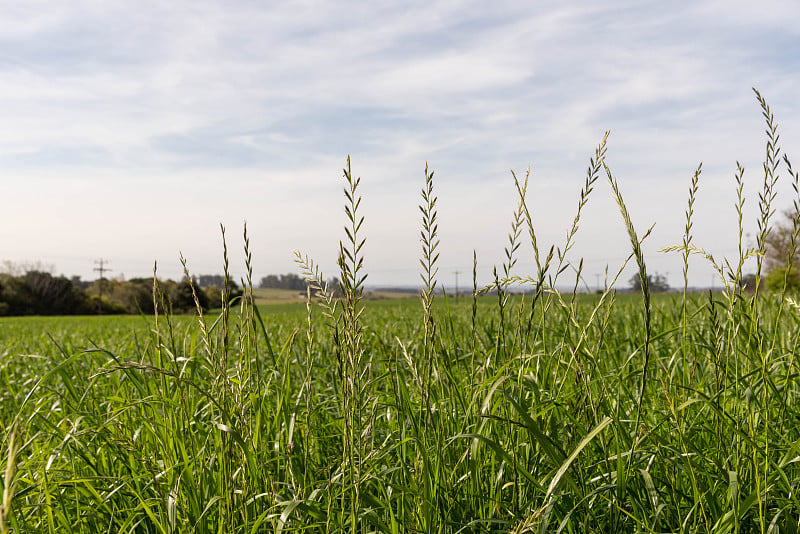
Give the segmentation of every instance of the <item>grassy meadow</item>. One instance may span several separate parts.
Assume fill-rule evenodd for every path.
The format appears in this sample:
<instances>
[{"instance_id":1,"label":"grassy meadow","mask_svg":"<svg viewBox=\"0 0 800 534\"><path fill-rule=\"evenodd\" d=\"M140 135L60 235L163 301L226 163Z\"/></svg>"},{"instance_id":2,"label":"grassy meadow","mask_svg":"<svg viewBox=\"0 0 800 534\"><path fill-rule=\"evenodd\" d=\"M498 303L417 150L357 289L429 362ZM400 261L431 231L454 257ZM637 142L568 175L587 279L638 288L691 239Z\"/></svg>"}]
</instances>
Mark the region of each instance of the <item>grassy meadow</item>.
<instances>
[{"instance_id":1,"label":"grassy meadow","mask_svg":"<svg viewBox=\"0 0 800 534\"><path fill-rule=\"evenodd\" d=\"M437 292L437 201L432 174L426 168L421 197L421 294L416 300L364 300L367 259L361 253L368 226L360 216L359 180L344 168L346 230L339 257L340 299L324 292L324 277L310 258L298 252L297 265L320 295L264 306L251 297L196 316L27 318L0 319L0 426L3 491L0 513L0 532L165 533L349 532L424 533L511 532L796 532L800 523L800 415L798 371L800 307L787 292L742 287L743 267L752 263L761 274L779 167L786 166L797 191L798 177L777 147L777 129L766 104L759 98L767 123L768 141L756 245L729 261L717 260L692 243L692 213L701 169L689 177L685 235L672 251L683 256L686 284L690 255L701 255L716 268L726 288L714 294L651 294L641 243L646 234L634 227L614 176L605 164L605 137L592 156L573 224L559 248L540 248L526 203L527 178L514 176L518 191L504 258L490 287L478 287L457 302ZM602 185L613 189L632 244L629 264L637 267L643 285L640 294L557 292L582 269L566 259L593 189ZM520 276L514 269L523 239L533 248L537 271ZM254 296L249 239L245 229L245 296ZM739 214L743 204L741 171L737 172ZM523 296L508 293L519 285L531 292ZM609 272L608 288L623 271Z\"/></svg>"}]
</instances>

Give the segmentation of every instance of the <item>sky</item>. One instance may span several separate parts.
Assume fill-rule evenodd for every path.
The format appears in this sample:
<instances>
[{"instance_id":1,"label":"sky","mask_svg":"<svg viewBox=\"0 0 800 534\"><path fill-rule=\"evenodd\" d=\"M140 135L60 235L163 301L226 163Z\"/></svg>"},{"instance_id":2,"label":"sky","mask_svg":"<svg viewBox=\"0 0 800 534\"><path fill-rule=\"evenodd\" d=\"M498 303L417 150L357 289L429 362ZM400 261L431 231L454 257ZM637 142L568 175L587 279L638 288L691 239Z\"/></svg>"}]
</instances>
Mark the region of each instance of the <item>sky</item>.
<instances>
[{"instance_id":1,"label":"sky","mask_svg":"<svg viewBox=\"0 0 800 534\"><path fill-rule=\"evenodd\" d=\"M421 191L426 163L433 172L437 198L440 284L471 286L474 253L477 257L479 285L490 282L494 266L501 270L518 198L511 173L530 176L527 201L541 250L564 245L595 148L608 129L607 159L639 235L654 226L643 246L649 272L664 274L672 285L683 285L681 255L658 251L682 240L690 179L703 162L694 212L693 242L718 258L738 258L735 173L737 160L745 167L745 242L754 243L766 142L765 123L752 87L761 91L777 120L783 152L800 164L800 4L793 0L664 2L658 1L454 1L350 2L221 0L125 1L48 1L0 2L0 261L53 266L54 272L94 279L99 258L115 277L151 276L155 262L161 277L180 278L182 253L192 274L222 273L224 225L232 275L244 275L243 228L246 222L255 279L270 273L298 273L293 251L310 256L328 277L337 275L337 253L345 222L342 170L350 156L353 174L361 179L365 267L370 285L416 285L419 280ZM575 267L583 257L582 286L592 289L622 266L632 249L607 179L603 173L589 196L568 261ZM706 260L696 256L690 262L689 285L720 286ZM789 174L781 167L775 221L796 197ZM524 232L514 273L523 276L534 274L534 253ZM617 283L622 288L635 270L628 264ZM569 268L560 280L571 284L576 272Z\"/></svg>"}]
</instances>

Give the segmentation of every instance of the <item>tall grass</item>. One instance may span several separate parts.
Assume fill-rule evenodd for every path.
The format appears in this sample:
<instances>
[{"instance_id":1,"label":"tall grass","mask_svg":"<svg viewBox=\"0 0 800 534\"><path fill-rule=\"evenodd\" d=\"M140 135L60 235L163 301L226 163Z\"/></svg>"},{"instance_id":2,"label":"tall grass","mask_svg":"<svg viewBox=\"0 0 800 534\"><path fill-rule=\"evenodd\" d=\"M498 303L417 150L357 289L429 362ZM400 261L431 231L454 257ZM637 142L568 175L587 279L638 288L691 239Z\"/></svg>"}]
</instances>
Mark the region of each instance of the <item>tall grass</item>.
<instances>
[{"instance_id":1,"label":"tall grass","mask_svg":"<svg viewBox=\"0 0 800 534\"><path fill-rule=\"evenodd\" d=\"M776 122L762 96L756 94L767 124L767 147L759 197L756 247L744 247L744 169L736 164L739 258L719 260L696 245L692 233L701 166L692 174L682 240L668 250L683 255L683 291L669 295L651 294L642 244L650 232L637 230L617 179L605 162L608 134L604 135L590 159L575 215L561 246L541 246L527 200L529 172L514 181L517 190L504 257L491 287L477 287L477 255L473 257L473 298L459 304L438 293L438 207L433 171L425 168L420 207L420 301L390 304L366 301L365 227L359 185L348 158L344 171L345 225L338 261L341 294L335 294L310 256L296 252L296 262L310 284L306 304L292 313L267 315L253 305L253 260L246 226L244 298L231 302L227 237L222 229L225 286L219 314L198 309L194 318L165 314L135 319L8 319L0 323L3 496L0 505L0 532L254 533L259 532L795 532L799 525L800 442L797 349L800 339L800 305L789 293L742 287L743 269L752 257L760 273L783 163L797 194L799 177L781 154ZM584 209L604 174L632 246L628 260L609 273L600 294L579 293L583 264L569 259ZM688 292L690 256L706 258L725 284L722 292L699 295ZM613 289L628 262L636 262L641 294L619 294ZM536 272L515 274L519 256L532 254ZM570 269L576 280L572 292L559 292L555 286ZM525 296L511 292L518 284L530 291ZM793 247L800 232L795 220Z\"/></svg>"}]
</instances>

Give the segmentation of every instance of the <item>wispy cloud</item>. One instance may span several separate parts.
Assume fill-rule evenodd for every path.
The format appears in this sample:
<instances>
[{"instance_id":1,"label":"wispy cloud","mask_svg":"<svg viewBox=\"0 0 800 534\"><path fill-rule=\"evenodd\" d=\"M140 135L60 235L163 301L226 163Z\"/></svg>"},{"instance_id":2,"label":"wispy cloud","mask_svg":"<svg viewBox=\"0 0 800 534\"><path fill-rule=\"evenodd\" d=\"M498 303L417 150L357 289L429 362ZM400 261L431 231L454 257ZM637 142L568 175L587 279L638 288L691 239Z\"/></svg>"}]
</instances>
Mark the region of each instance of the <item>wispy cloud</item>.
<instances>
[{"instance_id":1,"label":"wispy cloud","mask_svg":"<svg viewBox=\"0 0 800 534\"><path fill-rule=\"evenodd\" d=\"M532 203L544 242L559 242L570 219L590 154L606 128L613 130L608 158L642 226L658 222L652 249L679 238L685 188L696 164L705 161L696 229L698 238L729 249L733 236L720 221L719 213L730 211L732 173L739 158L756 174L763 149L762 122L749 87L761 87L779 117L787 150L800 140L800 107L795 101L800 72L798 5L774 0L754 7L711 0L674 4L626 1L556 4L457 2L208 2L11 2L0 4L0 163L4 170L6 195L41 209L20 209L0 222L10 259L39 255L66 271L88 273L94 255L117 255L120 270L142 275L134 259L173 253L185 242L202 267L215 265L217 240L207 234L220 221L250 220L252 234L264 234L263 272L291 269L290 248L318 251L331 269L340 221L340 169L348 153L364 180L369 232L369 252L377 280L415 282L416 198L426 160L435 168L442 210L443 263L466 269L474 247L487 264L500 259L514 199L509 170L533 165ZM598 188L576 252L600 270L603 261L626 257L626 243L607 193ZM106 206L85 217L74 215L75 205ZM677 271L668 260L653 254L653 269Z\"/></svg>"}]
</instances>

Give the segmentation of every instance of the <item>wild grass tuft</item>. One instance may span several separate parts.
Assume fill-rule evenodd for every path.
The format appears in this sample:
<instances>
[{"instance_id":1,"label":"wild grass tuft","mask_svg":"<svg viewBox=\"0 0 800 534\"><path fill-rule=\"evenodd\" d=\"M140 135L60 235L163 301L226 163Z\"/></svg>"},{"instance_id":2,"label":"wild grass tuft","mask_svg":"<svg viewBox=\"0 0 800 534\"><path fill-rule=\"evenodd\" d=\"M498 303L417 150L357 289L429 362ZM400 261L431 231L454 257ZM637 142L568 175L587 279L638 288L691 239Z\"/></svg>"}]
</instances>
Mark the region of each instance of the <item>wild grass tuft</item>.
<instances>
[{"instance_id":1,"label":"wild grass tuft","mask_svg":"<svg viewBox=\"0 0 800 534\"><path fill-rule=\"evenodd\" d=\"M20 447L19 424L15 421L11 427L7 437L6 464L3 480L3 485L2 502L0 502L0 533L5 534L9 532L9 527L8 523L11 516L12 508L12 502L14 498L17 485L16 475L17 469L16 462Z\"/></svg>"}]
</instances>

